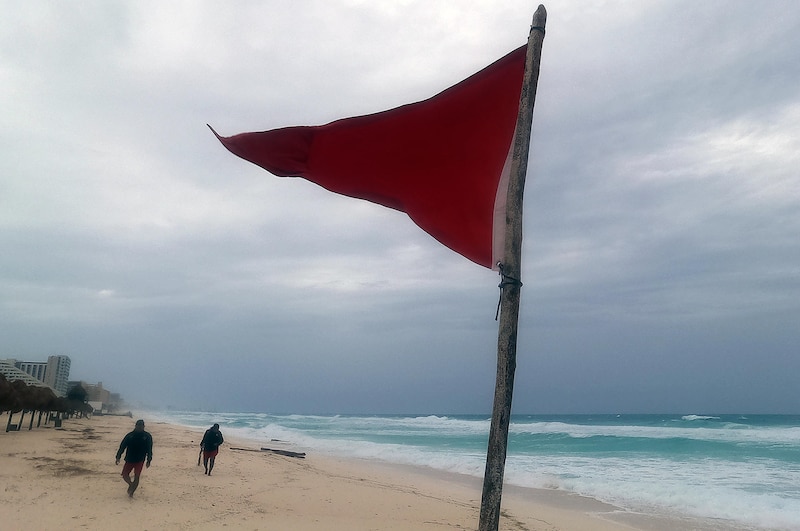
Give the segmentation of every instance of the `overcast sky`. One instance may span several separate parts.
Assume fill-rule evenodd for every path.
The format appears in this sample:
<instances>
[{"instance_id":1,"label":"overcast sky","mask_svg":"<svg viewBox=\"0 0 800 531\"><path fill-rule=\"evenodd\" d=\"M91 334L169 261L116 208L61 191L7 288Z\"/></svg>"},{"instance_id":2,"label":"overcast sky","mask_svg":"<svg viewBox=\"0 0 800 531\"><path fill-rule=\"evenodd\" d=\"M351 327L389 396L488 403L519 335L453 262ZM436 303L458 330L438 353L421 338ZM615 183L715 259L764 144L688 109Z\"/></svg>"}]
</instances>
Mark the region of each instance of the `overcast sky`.
<instances>
[{"instance_id":1,"label":"overcast sky","mask_svg":"<svg viewBox=\"0 0 800 531\"><path fill-rule=\"evenodd\" d=\"M284 413L489 413L495 380L498 276L441 246L402 213L326 191L302 179L276 177L226 152L204 124L226 135L293 125L317 125L429 98L525 43L536 3L527 1L357 0L206 2L1 0L0 31L0 358L40 361L55 353L72 357L71 378L99 382L132 402L195 409ZM800 7L794 2L549 2L525 200L522 299L514 412L800 413Z\"/></svg>"}]
</instances>

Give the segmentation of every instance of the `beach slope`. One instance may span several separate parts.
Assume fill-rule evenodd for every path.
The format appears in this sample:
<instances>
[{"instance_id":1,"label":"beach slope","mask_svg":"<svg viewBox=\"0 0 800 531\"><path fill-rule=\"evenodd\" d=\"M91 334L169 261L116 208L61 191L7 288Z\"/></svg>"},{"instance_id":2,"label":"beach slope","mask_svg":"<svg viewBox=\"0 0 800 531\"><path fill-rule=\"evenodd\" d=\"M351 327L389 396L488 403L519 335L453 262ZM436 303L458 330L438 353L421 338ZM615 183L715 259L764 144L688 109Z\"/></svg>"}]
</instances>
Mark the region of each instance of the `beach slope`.
<instances>
[{"instance_id":1,"label":"beach slope","mask_svg":"<svg viewBox=\"0 0 800 531\"><path fill-rule=\"evenodd\" d=\"M269 452L236 450L231 448L260 449L253 442L227 440L220 450L213 476L203 475L203 467L197 465L201 431L148 420L146 428L154 438L153 466L144 470L139 488L133 498L129 498L114 457L122 437L133 428L135 418L97 415L89 419L67 419L59 429L51 425L17 432L0 432L0 495L0 519L3 529L94 529L275 530L432 530L477 529L480 500L480 480L455 481L406 468L312 455L300 459ZM608 519L612 507L581 498L574 504L562 496L557 503L510 494L504 500L500 529L551 531L601 531L642 529ZM8 415L0 415L4 427Z\"/></svg>"}]
</instances>

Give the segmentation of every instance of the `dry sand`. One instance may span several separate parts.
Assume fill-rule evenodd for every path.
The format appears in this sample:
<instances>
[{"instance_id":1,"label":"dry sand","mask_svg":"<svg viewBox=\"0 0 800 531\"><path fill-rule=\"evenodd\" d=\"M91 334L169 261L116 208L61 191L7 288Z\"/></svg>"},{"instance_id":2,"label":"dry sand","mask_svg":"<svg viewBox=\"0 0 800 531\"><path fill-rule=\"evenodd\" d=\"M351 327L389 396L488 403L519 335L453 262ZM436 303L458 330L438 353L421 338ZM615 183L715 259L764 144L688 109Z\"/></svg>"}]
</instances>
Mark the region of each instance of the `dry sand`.
<instances>
[{"instance_id":1,"label":"dry sand","mask_svg":"<svg viewBox=\"0 0 800 531\"><path fill-rule=\"evenodd\" d=\"M61 429L51 425L27 430L27 419L21 432L4 432L8 415L0 415L0 516L0 529L7 530L179 530L348 530L468 530L477 528L481 490L480 480L435 474L403 467L309 455L303 460L269 452L236 450L232 447L259 449L259 444L227 439L220 450L213 476L206 476L197 462L202 431L159 422L147 422L146 428L154 438L153 466L144 470L139 488L133 498L129 498L114 457L122 437L133 428L134 418L111 416L64 420ZM593 500L549 491L507 488L504 494L500 530L577 531L712 529L617 512L614 507Z\"/></svg>"}]
</instances>

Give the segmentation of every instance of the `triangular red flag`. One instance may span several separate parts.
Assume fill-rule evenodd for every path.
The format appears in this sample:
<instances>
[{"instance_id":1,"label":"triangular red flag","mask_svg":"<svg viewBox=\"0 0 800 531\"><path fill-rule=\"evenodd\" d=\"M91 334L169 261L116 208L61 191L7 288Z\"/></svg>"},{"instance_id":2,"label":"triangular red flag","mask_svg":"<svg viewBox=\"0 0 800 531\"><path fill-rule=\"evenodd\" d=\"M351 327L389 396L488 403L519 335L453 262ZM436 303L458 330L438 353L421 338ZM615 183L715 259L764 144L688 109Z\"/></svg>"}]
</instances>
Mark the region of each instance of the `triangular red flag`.
<instances>
[{"instance_id":1,"label":"triangular red flag","mask_svg":"<svg viewBox=\"0 0 800 531\"><path fill-rule=\"evenodd\" d=\"M479 264L494 269L502 258L504 235L506 196L527 46L522 46L484 69L429 99L374 114L338 120L322 126L297 126L218 138L228 150L278 176L300 176L340 194L367 200L407 213L416 224L446 246Z\"/></svg>"}]
</instances>

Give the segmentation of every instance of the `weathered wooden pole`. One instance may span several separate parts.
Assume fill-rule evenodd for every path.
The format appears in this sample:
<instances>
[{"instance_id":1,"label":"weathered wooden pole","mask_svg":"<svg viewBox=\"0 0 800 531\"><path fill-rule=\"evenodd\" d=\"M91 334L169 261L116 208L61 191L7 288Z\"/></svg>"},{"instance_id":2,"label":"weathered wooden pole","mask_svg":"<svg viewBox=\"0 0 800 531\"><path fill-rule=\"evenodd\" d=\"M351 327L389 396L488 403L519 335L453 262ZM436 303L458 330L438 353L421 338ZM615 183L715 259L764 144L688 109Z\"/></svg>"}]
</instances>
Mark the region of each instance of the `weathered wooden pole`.
<instances>
[{"instance_id":1,"label":"weathered wooden pole","mask_svg":"<svg viewBox=\"0 0 800 531\"><path fill-rule=\"evenodd\" d=\"M501 293L502 301L498 332L497 371L493 411L488 445L480 514L479 531L494 531L498 529L513 391L521 282L522 208L533 114L547 14L544 6L540 5L535 12L529 36L525 70L519 108L507 199L504 259L501 265Z\"/></svg>"}]
</instances>

